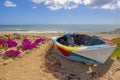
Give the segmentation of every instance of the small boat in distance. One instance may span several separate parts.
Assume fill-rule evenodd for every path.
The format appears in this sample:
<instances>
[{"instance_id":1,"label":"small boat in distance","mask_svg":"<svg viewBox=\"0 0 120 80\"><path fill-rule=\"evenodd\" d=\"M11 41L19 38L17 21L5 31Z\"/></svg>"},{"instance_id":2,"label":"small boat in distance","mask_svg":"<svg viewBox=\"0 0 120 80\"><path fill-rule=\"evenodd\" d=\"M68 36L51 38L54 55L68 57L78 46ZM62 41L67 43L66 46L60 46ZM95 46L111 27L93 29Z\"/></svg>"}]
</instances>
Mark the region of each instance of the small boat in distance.
<instances>
[{"instance_id":1,"label":"small boat in distance","mask_svg":"<svg viewBox=\"0 0 120 80\"><path fill-rule=\"evenodd\" d=\"M52 38L52 40L54 44L56 50L58 54L65 58L77 61L83 62L87 62L95 64L100 64L105 63L105 62L109 57L116 47L116 45L112 44L110 40L105 39L98 36L91 36L83 34L66 34L62 36L57 36Z\"/></svg>"}]
</instances>

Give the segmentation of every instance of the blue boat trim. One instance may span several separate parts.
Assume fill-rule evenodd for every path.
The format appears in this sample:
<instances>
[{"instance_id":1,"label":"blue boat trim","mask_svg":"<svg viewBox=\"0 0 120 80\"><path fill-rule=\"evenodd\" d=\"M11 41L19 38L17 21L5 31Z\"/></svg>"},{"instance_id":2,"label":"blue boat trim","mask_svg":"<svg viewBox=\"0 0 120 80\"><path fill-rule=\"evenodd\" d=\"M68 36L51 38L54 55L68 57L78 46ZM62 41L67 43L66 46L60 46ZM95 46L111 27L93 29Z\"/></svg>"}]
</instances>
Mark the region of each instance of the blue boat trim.
<instances>
[{"instance_id":1,"label":"blue boat trim","mask_svg":"<svg viewBox=\"0 0 120 80\"><path fill-rule=\"evenodd\" d=\"M107 47L109 45L103 44L101 45L99 45L87 46L87 49L90 49L101 48Z\"/></svg>"}]
</instances>

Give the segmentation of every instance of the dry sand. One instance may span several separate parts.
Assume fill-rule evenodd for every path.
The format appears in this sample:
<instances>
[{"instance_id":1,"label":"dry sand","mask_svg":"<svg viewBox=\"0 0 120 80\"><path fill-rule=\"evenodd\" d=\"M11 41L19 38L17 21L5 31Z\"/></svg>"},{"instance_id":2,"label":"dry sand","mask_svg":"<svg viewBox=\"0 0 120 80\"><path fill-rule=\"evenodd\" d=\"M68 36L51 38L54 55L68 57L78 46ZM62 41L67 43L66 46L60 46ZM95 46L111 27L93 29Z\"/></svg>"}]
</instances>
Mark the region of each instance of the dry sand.
<instances>
[{"instance_id":1,"label":"dry sand","mask_svg":"<svg viewBox=\"0 0 120 80\"><path fill-rule=\"evenodd\" d=\"M57 36L62 34L56 33L47 33L31 34L23 33L20 35L24 35L24 37L29 37L27 38L35 39L39 37L44 37L47 39L45 43L40 45L38 48L31 50L22 52L22 54L18 57L14 59L10 59L4 60L5 59L0 59L0 80L119 80L120 78L120 60L116 59L108 59L104 64L96 66L89 66L84 64L80 62L73 61L65 59L60 56L55 52L51 38L53 36ZM95 33L98 35L102 36L102 37L110 39L114 37L118 37L119 35L119 34L101 33ZM11 33L0 33L0 35L9 34L13 34ZM19 41L18 41L19 43L21 42Z\"/></svg>"}]
</instances>

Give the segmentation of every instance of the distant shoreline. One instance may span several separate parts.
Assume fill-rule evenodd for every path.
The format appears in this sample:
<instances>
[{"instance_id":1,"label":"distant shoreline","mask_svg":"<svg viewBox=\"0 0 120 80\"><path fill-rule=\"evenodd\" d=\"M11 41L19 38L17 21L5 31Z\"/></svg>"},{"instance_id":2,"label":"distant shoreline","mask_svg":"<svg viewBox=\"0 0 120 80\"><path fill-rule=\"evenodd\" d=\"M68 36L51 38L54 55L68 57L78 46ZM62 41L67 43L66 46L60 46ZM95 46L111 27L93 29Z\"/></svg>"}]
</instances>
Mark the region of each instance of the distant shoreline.
<instances>
[{"instance_id":1,"label":"distant shoreline","mask_svg":"<svg viewBox=\"0 0 120 80\"><path fill-rule=\"evenodd\" d=\"M106 32L102 31L104 32L91 31L92 32L86 31L81 31L77 32L67 31L0 31L0 33L115 33L120 32L120 28L117 28L111 31L104 31Z\"/></svg>"},{"instance_id":2,"label":"distant shoreline","mask_svg":"<svg viewBox=\"0 0 120 80\"><path fill-rule=\"evenodd\" d=\"M0 32L9 32L24 33L80 33L78 32L82 33L80 32L85 33L83 32L87 33L86 32L92 33L90 32L109 32L114 30L118 28L120 28L120 25L32 25L34 26L30 25L31 26L27 25L7 25L5 26L0 26Z\"/></svg>"}]
</instances>

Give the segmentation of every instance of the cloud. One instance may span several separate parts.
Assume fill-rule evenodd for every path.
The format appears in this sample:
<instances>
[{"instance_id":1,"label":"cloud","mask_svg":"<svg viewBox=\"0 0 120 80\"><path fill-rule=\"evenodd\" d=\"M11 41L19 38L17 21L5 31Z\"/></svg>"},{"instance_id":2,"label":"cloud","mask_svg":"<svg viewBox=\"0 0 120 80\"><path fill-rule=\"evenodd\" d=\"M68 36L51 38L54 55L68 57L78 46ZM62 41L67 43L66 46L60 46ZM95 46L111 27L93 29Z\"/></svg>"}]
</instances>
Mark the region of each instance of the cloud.
<instances>
[{"instance_id":1,"label":"cloud","mask_svg":"<svg viewBox=\"0 0 120 80\"><path fill-rule=\"evenodd\" d=\"M16 4L12 2L7 0L8 1L5 1L4 5L7 7L16 7Z\"/></svg>"},{"instance_id":2,"label":"cloud","mask_svg":"<svg viewBox=\"0 0 120 80\"><path fill-rule=\"evenodd\" d=\"M36 6L31 7L34 9L35 9L38 7Z\"/></svg>"},{"instance_id":3,"label":"cloud","mask_svg":"<svg viewBox=\"0 0 120 80\"><path fill-rule=\"evenodd\" d=\"M83 5L94 8L109 9L120 9L120 0L83 0L82 3Z\"/></svg>"},{"instance_id":4,"label":"cloud","mask_svg":"<svg viewBox=\"0 0 120 80\"><path fill-rule=\"evenodd\" d=\"M110 3L115 0L83 0L84 5L92 6L96 6L103 5L109 3Z\"/></svg>"},{"instance_id":5,"label":"cloud","mask_svg":"<svg viewBox=\"0 0 120 80\"><path fill-rule=\"evenodd\" d=\"M45 1L46 0L32 0L32 2L38 4Z\"/></svg>"},{"instance_id":6,"label":"cloud","mask_svg":"<svg viewBox=\"0 0 120 80\"><path fill-rule=\"evenodd\" d=\"M81 1L79 0L32 0L32 2L37 4L44 3L45 6L46 4L47 8L49 8L51 10L56 10L64 8L65 9L72 9L78 7Z\"/></svg>"},{"instance_id":7,"label":"cloud","mask_svg":"<svg viewBox=\"0 0 120 80\"><path fill-rule=\"evenodd\" d=\"M120 0L32 0L33 3L37 4L41 4L42 3L48 7L46 8L49 8L51 10L66 9L72 9L76 8L81 5L84 6L93 8L106 9L120 9Z\"/></svg>"}]
</instances>

